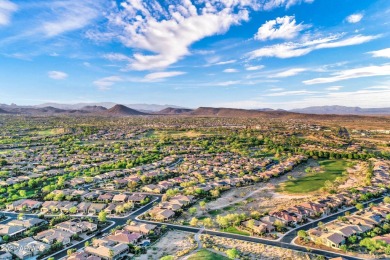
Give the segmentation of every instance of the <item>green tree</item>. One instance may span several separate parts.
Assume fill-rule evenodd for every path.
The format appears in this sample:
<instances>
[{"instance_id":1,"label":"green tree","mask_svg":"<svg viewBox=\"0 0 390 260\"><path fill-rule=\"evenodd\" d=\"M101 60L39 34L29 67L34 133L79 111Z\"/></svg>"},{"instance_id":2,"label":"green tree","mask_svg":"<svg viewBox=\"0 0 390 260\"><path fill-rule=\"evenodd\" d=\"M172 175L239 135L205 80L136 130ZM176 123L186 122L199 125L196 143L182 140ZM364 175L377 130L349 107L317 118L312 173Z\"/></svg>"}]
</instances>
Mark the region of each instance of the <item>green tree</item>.
<instances>
[{"instance_id":1,"label":"green tree","mask_svg":"<svg viewBox=\"0 0 390 260\"><path fill-rule=\"evenodd\" d=\"M74 206L69 209L69 213L74 214L78 213L77 212L77 207Z\"/></svg>"},{"instance_id":2,"label":"green tree","mask_svg":"<svg viewBox=\"0 0 390 260\"><path fill-rule=\"evenodd\" d=\"M198 210L194 207L191 207L188 211L191 215L195 215L197 211Z\"/></svg>"},{"instance_id":3,"label":"green tree","mask_svg":"<svg viewBox=\"0 0 390 260\"><path fill-rule=\"evenodd\" d=\"M206 202L204 201L200 201L200 203L199 204L202 210L205 210L206 206Z\"/></svg>"},{"instance_id":4,"label":"green tree","mask_svg":"<svg viewBox=\"0 0 390 260\"><path fill-rule=\"evenodd\" d=\"M213 222L211 218L207 218L203 219L203 224L204 226L209 228L213 226Z\"/></svg>"},{"instance_id":5,"label":"green tree","mask_svg":"<svg viewBox=\"0 0 390 260\"><path fill-rule=\"evenodd\" d=\"M304 239L305 238L308 236L306 231L304 230L300 230L299 229L298 234L299 237Z\"/></svg>"},{"instance_id":6,"label":"green tree","mask_svg":"<svg viewBox=\"0 0 390 260\"><path fill-rule=\"evenodd\" d=\"M101 222L103 222L103 223L107 221L107 213L103 211L99 212L98 216L98 220Z\"/></svg>"},{"instance_id":7,"label":"green tree","mask_svg":"<svg viewBox=\"0 0 390 260\"><path fill-rule=\"evenodd\" d=\"M356 209L360 210L360 211L364 209L364 205L362 203L358 203L355 205Z\"/></svg>"},{"instance_id":8,"label":"green tree","mask_svg":"<svg viewBox=\"0 0 390 260\"><path fill-rule=\"evenodd\" d=\"M198 224L198 219L194 217L193 217L189 223L191 226L197 226Z\"/></svg>"},{"instance_id":9,"label":"green tree","mask_svg":"<svg viewBox=\"0 0 390 260\"><path fill-rule=\"evenodd\" d=\"M233 248L231 249L230 249L226 251L226 255L227 255L229 259L234 259L238 258L240 254L238 250L234 248Z\"/></svg>"},{"instance_id":10,"label":"green tree","mask_svg":"<svg viewBox=\"0 0 390 260\"><path fill-rule=\"evenodd\" d=\"M390 197L389 196L385 196L387 197L384 197L383 201L388 204L390 204Z\"/></svg>"}]
</instances>

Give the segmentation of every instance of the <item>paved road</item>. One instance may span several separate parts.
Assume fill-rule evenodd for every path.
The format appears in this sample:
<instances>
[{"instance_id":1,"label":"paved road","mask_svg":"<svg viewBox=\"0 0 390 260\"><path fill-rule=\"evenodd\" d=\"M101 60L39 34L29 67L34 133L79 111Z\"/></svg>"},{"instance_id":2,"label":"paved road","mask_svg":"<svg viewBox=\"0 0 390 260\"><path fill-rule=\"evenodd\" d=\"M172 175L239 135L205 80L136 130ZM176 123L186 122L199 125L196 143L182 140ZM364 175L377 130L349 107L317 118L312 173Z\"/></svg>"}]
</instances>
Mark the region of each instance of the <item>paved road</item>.
<instances>
[{"instance_id":1,"label":"paved road","mask_svg":"<svg viewBox=\"0 0 390 260\"><path fill-rule=\"evenodd\" d=\"M292 243L292 242L297 235L298 230L304 230L306 231L312 228L313 228L317 227L319 222L327 223L328 222L335 220L340 216L344 216L345 212L349 211L351 213L357 212L358 211L355 206L341 211L330 216L316 220L301 226L295 229L290 231L284 235L284 237L279 241L286 243ZM371 203L378 203L383 201L383 197L369 201L362 204L366 206L366 207Z\"/></svg>"},{"instance_id":2,"label":"paved road","mask_svg":"<svg viewBox=\"0 0 390 260\"><path fill-rule=\"evenodd\" d=\"M343 256L345 259L356 260L361 259L361 258L349 256L338 253L312 248L309 250L305 247L292 244L293 239L297 236L297 230L307 230L311 228L316 227L319 221L328 222L337 219L337 217L345 214L346 210L352 213L358 210L355 208L351 208L322 219L314 221L289 232L279 241L269 240L256 237L245 236L213 230L203 229L202 233L222 237L257 243L279 247L307 253L308 252L331 258ZM144 223L154 224L160 226L164 225L172 229L194 233L198 233L201 229L201 228L163 223L138 219L138 217L153 207L154 203L158 203L162 200L161 196L155 196L153 200L149 204L133 212L129 215L124 217L118 217L106 218L113 223L110 227L106 228L102 233L106 231L107 229L126 224L128 220L135 220ZM63 250L51 256L56 259L60 259L66 257L66 250ZM85 241L92 242L92 237L70 248L78 250L84 247ZM4 215L12 218L16 218L18 214L16 213L4 212ZM365 203L366 207L371 202L380 203L384 198L380 198ZM36 217L36 214L25 214L25 216L29 216ZM103 235L97 235L96 238L101 238ZM96 216L91 217L96 219Z\"/></svg>"},{"instance_id":3,"label":"paved road","mask_svg":"<svg viewBox=\"0 0 390 260\"><path fill-rule=\"evenodd\" d=\"M307 248L302 246L295 245L288 243L271 240L248 236L245 236L229 233L204 229L201 234L206 234L226 238L230 238L245 241L257 243L279 247L307 253L309 252L331 258L343 256L346 259L355 260L362 259L360 258L354 257L327 251L317 249L313 249L307 250ZM159 226L164 225L172 229L194 233L198 233L201 229L201 228L185 226L175 225L171 224L148 221L138 219L136 220L140 222L154 224Z\"/></svg>"}]
</instances>

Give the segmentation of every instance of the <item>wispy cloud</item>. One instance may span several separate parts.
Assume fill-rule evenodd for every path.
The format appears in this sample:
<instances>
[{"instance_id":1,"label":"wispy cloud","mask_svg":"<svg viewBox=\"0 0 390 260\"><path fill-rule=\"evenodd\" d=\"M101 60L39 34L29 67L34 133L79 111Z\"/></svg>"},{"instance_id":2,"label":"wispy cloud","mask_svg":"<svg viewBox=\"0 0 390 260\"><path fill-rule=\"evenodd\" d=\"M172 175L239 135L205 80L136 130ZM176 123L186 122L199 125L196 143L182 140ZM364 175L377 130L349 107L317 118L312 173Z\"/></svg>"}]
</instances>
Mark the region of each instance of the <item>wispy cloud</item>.
<instances>
[{"instance_id":1,"label":"wispy cloud","mask_svg":"<svg viewBox=\"0 0 390 260\"><path fill-rule=\"evenodd\" d=\"M281 7L285 7L287 9L294 5L300 4L303 3L311 3L315 1L313 0L269 0L264 2L263 9L265 10L269 10Z\"/></svg>"},{"instance_id":2,"label":"wispy cloud","mask_svg":"<svg viewBox=\"0 0 390 260\"><path fill-rule=\"evenodd\" d=\"M246 67L246 70L250 71L254 71L263 69L265 66L263 65L259 65L257 66L250 66Z\"/></svg>"},{"instance_id":3,"label":"wispy cloud","mask_svg":"<svg viewBox=\"0 0 390 260\"><path fill-rule=\"evenodd\" d=\"M363 14L359 13L355 14L353 14L348 16L346 19L347 22L352 23L357 23L361 21L363 17Z\"/></svg>"},{"instance_id":4,"label":"wispy cloud","mask_svg":"<svg viewBox=\"0 0 390 260\"><path fill-rule=\"evenodd\" d=\"M124 61L128 62L131 61L131 58L123 54L119 53L106 53L108 54L104 54L103 57L104 58L111 61Z\"/></svg>"},{"instance_id":5,"label":"wispy cloud","mask_svg":"<svg viewBox=\"0 0 390 260\"><path fill-rule=\"evenodd\" d=\"M163 80L163 79L177 76L181 75L186 74L186 72L178 71L168 71L166 72L157 72L148 74L143 78L147 81L156 81Z\"/></svg>"},{"instance_id":6,"label":"wispy cloud","mask_svg":"<svg viewBox=\"0 0 390 260\"><path fill-rule=\"evenodd\" d=\"M50 1L50 10L51 12L50 17L46 18L39 27L42 32L48 37L53 37L70 31L77 30L83 28L97 18L100 13L99 6L100 1L85 0L81 1ZM55 14L54 16L51 14Z\"/></svg>"},{"instance_id":7,"label":"wispy cloud","mask_svg":"<svg viewBox=\"0 0 390 260\"><path fill-rule=\"evenodd\" d=\"M241 81L227 81L223 82L219 82L213 85L220 86L228 86L240 84Z\"/></svg>"},{"instance_id":8,"label":"wispy cloud","mask_svg":"<svg viewBox=\"0 0 390 260\"><path fill-rule=\"evenodd\" d=\"M338 91L342 88L344 87L342 86L329 86L331 87L327 87L326 90L331 91Z\"/></svg>"},{"instance_id":9,"label":"wispy cloud","mask_svg":"<svg viewBox=\"0 0 390 260\"><path fill-rule=\"evenodd\" d=\"M271 93L263 95L265 96L274 97L287 96L296 95L309 95L317 93L317 92L305 90L296 90L292 91L286 91Z\"/></svg>"},{"instance_id":10,"label":"wispy cloud","mask_svg":"<svg viewBox=\"0 0 390 260\"><path fill-rule=\"evenodd\" d=\"M279 17L274 20L268 21L260 27L254 37L256 40L260 40L264 41L270 39L268 40L279 39L292 39L296 37L301 31L310 27L309 25L304 25L303 23L297 24L294 16L285 16L283 17Z\"/></svg>"},{"instance_id":11,"label":"wispy cloud","mask_svg":"<svg viewBox=\"0 0 390 260\"><path fill-rule=\"evenodd\" d=\"M270 78L281 78L294 76L300 74L302 72L307 71L307 69L303 68L295 68L287 70L268 76Z\"/></svg>"},{"instance_id":12,"label":"wispy cloud","mask_svg":"<svg viewBox=\"0 0 390 260\"><path fill-rule=\"evenodd\" d=\"M234 73L238 72L238 70L233 68L229 68L222 71L225 73Z\"/></svg>"},{"instance_id":13,"label":"wispy cloud","mask_svg":"<svg viewBox=\"0 0 390 260\"><path fill-rule=\"evenodd\" d=\"M305 55L315 50L330 48L342 47L356 45L364 43L371 41L380 37L380 35L371 35L367 36L363 35L357 35L350 37L343 38L341 34L337 35L334 35L323 38L319 38L312 40L302 42L298 43L290 42L268 46L258 49L247 54L250 59L262 57L267 57L288 58L297 57Z\"/></svg>"},{"instance_id":14,"label":"wispy cloud","mask_svg":"<svg viewBox=\"0 0 390 260\"><path fill-rule=\"evenodd\" d=\"M383 76L389 76L390 74L390 65L386 64L387 65L375 66L370 66L352 69L340 71L332 74L331 75L330 77L316 78L309 80L303 81L304 84L309 85L317 84L330 83L349 79L360 78L364 77Z\"/></svg>"},{"instance_id":15,"label":"wispy cloud","mask_svg":"<svg viewBox=\"0 0 390 260\"><path fill-rule=\"evenodd\" d=\"M111 86L113 86L115 83L123 81L124 80L120 77L118 76L108 76L110 77L105 77L97 80L92 83L97 86L99 90L109 90Z\"/></svg>"},{"instance_id":16,"label":"wispy cloud","mask_svg":"<svg viewBox=\"0 0 390 260\"><path fill-rule=\"evenodd\" d=\"M10 23L12 14L18 10L18 6L14 3L8 0L0 0L0 26L5 26L9 24Z\"/></svg>"},{"instance_id":17,"label":"wispy cloud","mask_svg":"<svg viewBox=\"0 0 390 260\"><path fill-rule=\"evenodd\" d=\"M379 57L390 58L390 48L386 48L386 49L377 50L377 51L368 52L370 55L371 53L373 57Z\"/></svg>"},{"instance_id":18,"label":"wispy cloud","mask_svg":"<svg viewBox=\"0 0 390 260\"><path fill-rule=\"evenodd\" d=\"M64 72L60 71L49 71L48 73L48 77L49 77L56 80L62 80L67 78L68 76L68 74Z\"/></svg>"},{"instance_id":19,"label":"wispy cloud","mask_svg":"<svg viewBox=\"0 0 390 260\"><path fill-rule=\"evenodd\" d=\"M311 95L307 95L303 94L302 96L290 101L282 101L278 100L274 101L270 101L270 98L266 99L259 97L255 97L248 100L238 100L230 102L219 103L218 106L244 108L254 108L265 107L289 109L313 106L334 105L356 106L357 103L361 107L388 107L388 101L390 98L390 86L384 85L386 86L377 86L351 91L342 91L318 93L314 93ZM375 99L375 103L371 102Z\"/></svg>"}]
</instances>

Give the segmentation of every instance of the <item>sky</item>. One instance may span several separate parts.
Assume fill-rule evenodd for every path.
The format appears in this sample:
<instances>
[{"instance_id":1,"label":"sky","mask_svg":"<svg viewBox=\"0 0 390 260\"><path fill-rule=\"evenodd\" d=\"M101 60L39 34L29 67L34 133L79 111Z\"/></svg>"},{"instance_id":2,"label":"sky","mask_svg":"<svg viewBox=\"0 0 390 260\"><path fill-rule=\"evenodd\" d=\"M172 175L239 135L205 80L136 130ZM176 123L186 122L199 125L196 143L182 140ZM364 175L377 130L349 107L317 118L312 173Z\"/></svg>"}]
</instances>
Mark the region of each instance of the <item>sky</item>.
<instances>
[{"instance_id":1,"label":"sky","mask_svg":"<svg viewBox=\"0 0 390 260\"><path fill-rule=\"evenodd\" d=\"M390 1L386 0L162 0L82 0L0 0L0 103L26 105L46 103L114 102L124 104L146 103L151 104L169 104L192 108L202 106L244 108L275 108L288 109L312 106L335 105L370 107L390 107Z\"/></svg>"}]
</instances>

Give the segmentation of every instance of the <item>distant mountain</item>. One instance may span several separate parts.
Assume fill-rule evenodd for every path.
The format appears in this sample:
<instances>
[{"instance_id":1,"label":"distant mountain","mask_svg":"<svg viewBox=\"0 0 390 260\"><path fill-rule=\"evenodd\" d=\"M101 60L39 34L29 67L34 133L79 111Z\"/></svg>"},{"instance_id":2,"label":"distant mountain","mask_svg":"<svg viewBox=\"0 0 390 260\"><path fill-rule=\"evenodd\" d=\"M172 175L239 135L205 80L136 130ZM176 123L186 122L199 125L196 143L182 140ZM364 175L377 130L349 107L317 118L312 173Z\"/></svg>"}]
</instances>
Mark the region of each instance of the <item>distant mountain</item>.
<instances>
[{"instance_id":1,"label":"distant mountain","mask_svg":"<svg viewBox=\"0 0 390 260\"><path fill-rule=\"evenodd\" d=\"M390 113L390 107L386 108L366 108L354 107L340 106L334 105L336 106L316 106L298 109L289 110L292 112L310 114L328 114L349 115L389 115Z\"/></svg>"},{"instance_id":2,"label":"distant mountain","mask_svg":"<svg viewBox=\"0 0 390 260\"><path fill-rule=\"evenodd\" d=\"M193 111L193 109L179 108L169 107L157 112L157 114L169 115L186 114L187 114Z\"/></svg>"},{"instance_id":3,"label":"distant mountain","mask_svg":"<svg viewBox=\"0 0 390 260\"><path fill-rule=\"evenodd\" d=\"M107 108L102 106L86 106L84 107L83 107L79 110L83 111L95 113L103 112L107 110Z\"/></svg>"},{"instance_id":4,"label":"distant mountain","mask_svg":"<svg viewBox=\"0 0 390 260\"><path fill-rule=\"evenodd\" d=\"M10 113L6 111L0 108L0 114L7 114Z\"/></svg>"},{"instance_id":5,"label":"distant mountain","mask_svg":"<svg viewBox=\"0 0 390 260\"><path fill-rule=\"evenodd\" d=\"M70 110L83 110L84 107L89 107L93 106L104 107L108 109L113 107L118 103L108 102L99 102L95 103L85 103L67 104L51 103L47 103L35 106L34 107L40 108L49 106L61 109ZM168 105L148 104L123 104L126 106L133 109L138 110L144 111L155 112L162 110L169 107L176 108L180 108L182 107L172 105Z\"/></svg>"},{"instance_id":6,"label":"distant mountain","mask_svg":"<svg viewBox=\"0 0 390 260\"><path fill-rule=\"evenodd\" d=\"M210 116L233 117L267 117L271 118L278 117L282 117L286 115L294 115L295 113L284 111L272 110L274 111L266 111L248 110L244 109L226 108L201 107L200 107L189 114L199 116Z\"/></svg>"},{"instance_id":7,"label":"distant mountain","mask_svg":"<svg viewBox=\"0 0 390 260\"><path fill-rule=\"evenodd\" d=\"M104 112L104 114L109 115L121 116L134 115L147 115L147 114L130 108L123 105L115 105L115 106L111 108Z\"/></svg>"}]
</instances>

